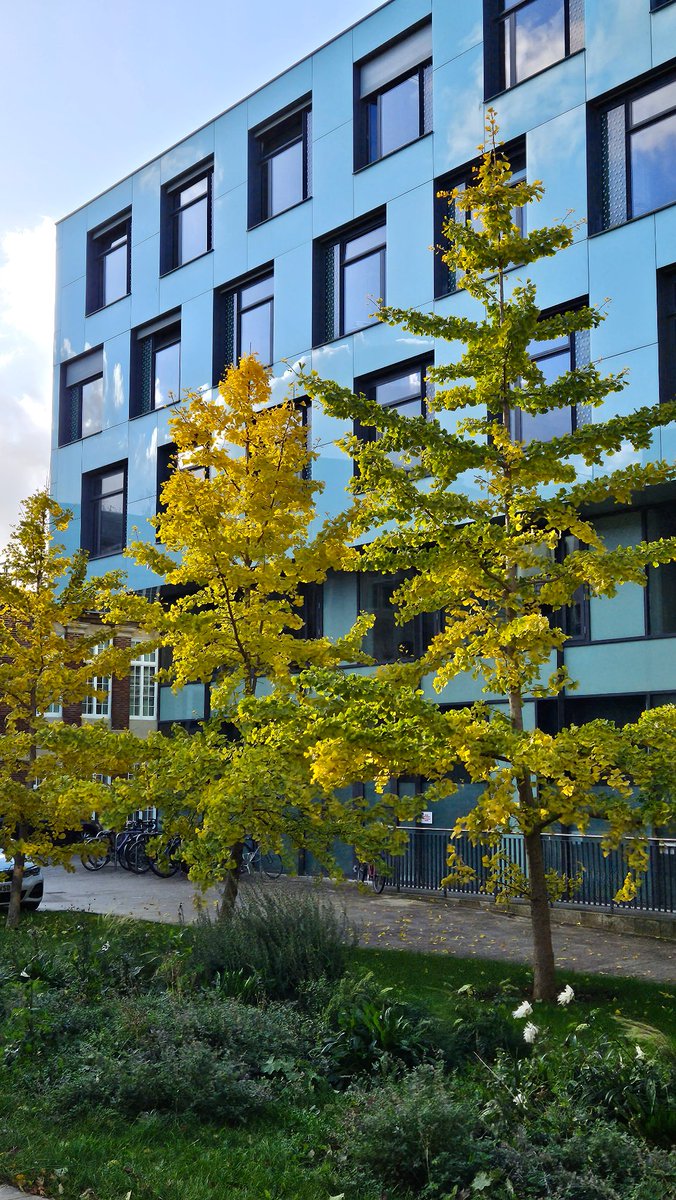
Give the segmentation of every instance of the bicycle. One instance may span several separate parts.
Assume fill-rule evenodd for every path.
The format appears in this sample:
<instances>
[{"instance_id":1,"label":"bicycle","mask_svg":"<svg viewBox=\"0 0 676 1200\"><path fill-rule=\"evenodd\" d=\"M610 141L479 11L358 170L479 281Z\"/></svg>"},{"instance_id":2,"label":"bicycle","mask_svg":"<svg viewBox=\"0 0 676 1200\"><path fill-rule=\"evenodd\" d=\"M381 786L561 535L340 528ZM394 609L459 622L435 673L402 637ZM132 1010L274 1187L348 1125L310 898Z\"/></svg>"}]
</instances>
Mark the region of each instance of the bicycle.
<instances>
[{"instance_id":1,"label":"bicycle","mask_svg":"<svg viewBox=\"0 0 676 1200\"><path fill-rule=\"evenodd\" d=\"M123 831L117 833L112 830L101 830L97 833L84 839L81 859L85 868L91 871L99 871L112 860L123 869L141 873L149 868L141 865L141 857L132 858L132 853L138 845L139 839L151 837L156 831L156 822L143 822L130 820ZM96 848L102 848L96 853L90 853Z\"/></svg>"},{"instance_id":2,"label":"bicycle","mask_svg":"<svg viewBox=\"0 0 676 1200\"><path fill-rule=\"evenodd\" d=\"M381 872L376 862L358 862L354 865L354 872L358 883L370 885L376 894L381 894L386 886L387 880L386 875Z\"/></svg>"},{"instance_id":3,"label":"bicycle","mask_svg":"<svg viewBox=\"0 0 676 1200\"><path fill-rule=\"evenodd\" d=\"M283 874L283 862L280 855L273 852L262 853L260 845L251 838L246 838L243 845L241 869L249 874L253 873L254 869L265 874L270 879L277 879Z\"/></svg>"}]
</instances>

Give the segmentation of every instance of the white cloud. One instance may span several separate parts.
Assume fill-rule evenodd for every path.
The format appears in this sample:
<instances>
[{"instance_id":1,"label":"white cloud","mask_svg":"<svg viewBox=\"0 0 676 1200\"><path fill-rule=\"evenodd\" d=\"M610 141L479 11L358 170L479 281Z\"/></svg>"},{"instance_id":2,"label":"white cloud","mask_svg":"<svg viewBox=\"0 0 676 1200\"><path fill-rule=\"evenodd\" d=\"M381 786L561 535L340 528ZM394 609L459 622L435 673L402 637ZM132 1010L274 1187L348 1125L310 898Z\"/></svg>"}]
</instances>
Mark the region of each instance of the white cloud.
<instances>
[{"instance_id":1,"label":"white cloud","mask_svg":"<svg viewBox=\"0 0 676 1200\"><path fill-rule=\"evenodd\" d=\"M16 521L21 499L46 483L49 466L51 408L55 239L54 223L44 217L35 227L9 231L0 236L0 445L2 449L2 485L0 489L0 544L6 540L8 527Z\"/></svg>"}]
</instances>

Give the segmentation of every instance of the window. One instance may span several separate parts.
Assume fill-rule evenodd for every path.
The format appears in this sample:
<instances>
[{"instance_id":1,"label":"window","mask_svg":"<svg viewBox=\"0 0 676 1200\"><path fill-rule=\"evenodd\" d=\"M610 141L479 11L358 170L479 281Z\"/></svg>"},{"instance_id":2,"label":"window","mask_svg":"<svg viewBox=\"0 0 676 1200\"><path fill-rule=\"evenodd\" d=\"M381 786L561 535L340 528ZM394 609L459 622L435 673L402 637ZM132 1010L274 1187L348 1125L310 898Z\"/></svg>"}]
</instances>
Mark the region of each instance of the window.
<instances>
[{"instance_id":1,"label":"window","mask_svg":"<svg viewBox=\"0 0 676 1200\"><path fill-rule=\"evenodd\" d=\"M655 635L676 634L676 561L656 567L649 566L648 571L647 600L647 633ZM648 508L645 513L645 537L647 541L676 537L676 511L672 503Z\"/></svg>"},{"instance_id":2,"label":"window","mask_svg":"<svg viewBox=\"0 0 676 1200\"><path fill-rule=\"evenodd\" d=\"M432 26L428 23L357 66L358 113L355 125L357 140L355 151L355 169L365 166L399 149L431 131L432 125Z\"/></svg>"},{"instance_id":3,"label":"window","mask_svg":"<svg viewBox=\"0 0 676 1200\"><path fill-rule=\"evenodd\" d=\"M121 463L103 470L83 475L82 508L82 548L89 552L90 557L100 557L119 552L124 549L126 542L126 463Z\"/></svg>"},{"instance_id":4,"label":"window","mask_svg":"<svg viewBox=\"0 0 676 1200\"><path fill-rule=\"evenodd\" d=\"M312 190L312 113L308 97L291 110L249 133L249 228L295 206L310 197Z\"/></svg>"},{"instance_id":5,"label":"window","mask_svg":"<svg viewBox=\"0 0 676 1200\"><path fill-rule=\"evenodd\" d=\"M582 425L590 422L590 412L588 407L564 406L539 413L530 413L516 407L511 410L511 430L513 438L526 444L535 441L547 442L555 438L566 436ZM589 331L581 331L571 335L531 343L531 357L542 373L545 386L552 384L562 375L591 361ZM564 311L569 311L575 305L567 305ZM545 317L555 314L547 313Z\"/></svg>"},{"instance_id":6,"label":"window","mask_svg":"<svg viewBox=\"0 0 676 1200\"><path fill-rule=\"evenodd\" d=\"M87 681L93 690L100 693L100 698L90 694L84 698L82 704L82 712L83 716L99 718L108 718L111 714L111 679L109 675L95 675ZM110 648L110 641L94 647L93 654L95 659L103 650ZM111 782L108 776L93 776L101 782Z\"/></svg>"},{"instance_id":7,"label":"window","mask_svg":"<svg viewBox=\"0 0 676 1200\"><path fill-rule=\"evenodd\" d=\"M288 630L291 634L299 639L317 639L323 636L323 585L319 583L307 583L302 586L302 605L294 611L303 618L303 626L297 630Z\"/></svg>"},{"instance_id":8,"label":"window","mask_svg":"<svg viewBox=\"0 0 676 1200\"><path fill-rule=\"evenodd\" d=\"M199 257L212 249L212 197L213 161L210 160L162 188L161 273L166 273Z\"/></svg>"},{"instance_id":9,"label":"window","mask_svg":"<svg viewBox=\"0 0 676 1200\"><path fill-rule=\"evenodd\" d=\"M45 708L43 715L46 717L53 717L58 719L62 719L62 705L61 701L54 701Z\"/></svg>"},{"instance_id":10,"label":"window","mask_svg":"<svg viewBox=\"0 0 676 1200\"><path fill-rule=\"evenodd\" d=\"M131 213L129 209L103 226L89 233L87 245L87 286L86 309L88 314L108 305L129 294L131 285L130 261Z\"/></svg>"},{"instance_id":11,"label":"window","mask_svg":"<svg viewBox=\"0 0 676 1200\"><path fill-rule=\"evenodd\" d=\"M59 444L64 445L99 432L103 429L103 349L101 348L62 365L61 371Z\"/></svg>"},{"instance_id":12,"label":"window","mask_svg":"<svg viewBox=\"0 0 676 1200\"><path fill-rule=\"evenodd\" d=\"M673 1L671 0L650 0L650 5L652 12L667 5Z\"/></svg>"},{"instance_id":13,"label":"window","mask_svg":"<svg viewBox=\"0 0 676 1200\"><path fill-rule=\"evenodd\" d=\"M385 574L374 572L364 572L358 575L359 595L358 606L360 611L374 614L376 620L364 639L364 650L379 663L413 660L424 653L433 637L440 630L440 613L422 614L402 624L396 622L397 609L392 599L394 593L407 578L404 572Z\"/></svg>"},{"instance_id":14,"label":"window","mask_svg":"<svg viewBox=\"0 0 676 1200\"><path fill-rule=\"evenodd\" d=\"M563 607L555 617L552 623L561 627L571 641L588 641L590 637L590 620L589 593L587 587L583 584L576 589L570 604ZM566 533L562 538L557 554L558 558L563 561L567 555L584 548L578 538Z\"/></svg>"},{"instance_id":15,"label":"window","mask_svg":"<svg viewBox=\"0 0 676 1200\"><path fill-rule=\"evenodd\" d=\"M485 43L486 95L490 96L514 86L576 52L584 48L584 0L487 0L484 7L485 17Z\"/></svg>"},{"instance_id":16,"label":"window","mask_svg":"<svg viewBox=\"0 0 676 1200\"><path fill-rule=\"evenodd\" d=\"M355 390L364 394L367 398L378 402L381 407L395 409L401 416L418 417L427 415L427 399L432 393L432 384L427 380L426 371L429 360L424 362L412 362L355 382ZM381 435L374 427L355 422L354 431L355 435L364 441L377 440ZM391 454L393 461L399 462L401 457L397 451Z\"/></svg>"},{"instance_id":17,"label":"window","mask_svg":"<svg viewBox=\"0 0 676 1200\"><path fill-rule=\"evenodd\" d=\"M263 274L245 280L216 294L215 301L214 358L214 381L219 382L227 367L238 362L243 354L256 354L263 365L271 366L274 356L274 276L270 270Z\"/></svg>"},{"instance_id":18,"label":"window","mask_svg":"<svg viewBox=\"0 0 676 1200\"><path fill-rule=\"evenodd\" d=\"M130 665L130 697L129 714L130 718L145 719L155 719L157 714L157 685L155 681L157 670L157 651L146 653L139 652ZM142 648L143 642L134 641L131 645Z\"/></svg>"},{"instance_id":19,"label":"window","mask_svg":"<svg viewBox=\"0 0 676 1200\"><path fill-rule=\"evenodd\" d=\"M676 265L657 272L658 337L659 355L659 396L662 404L676 399Z\"/></svg>"},{"instance_id":20,"label":"window","mask_svg":"<svg viewBox=\"0 0 676 1200\"><path fill-rule=\"evenodd\" d=\"M157 513L165 512L165 506L161 501L162 488L176 469L183 470L189 472L197 478L204 479L209 477L209 469L204 467L190 466L185 462L185 455L179 454L175 443L168 443L157 447L157 476L156 509Z\"/></svg>"},{"instance_id":21,"label":"window","mask_svg":"<svg viewBox=\"0 0 676 1200\"><path fill-rule=\"evenodd\" d=\"M385 264L386 228L383 214L377 214L366 224L351 228L341 236L315 245L315 294L319 302L315 315L315 345L358 331L378 321L374 314L378 300L385 298Z\"/></svg>"},{"instance_id":22,"label":"window","mask_svg":"<svg viewBox=\"0 0 676 1200\"><path fill-rule=\"evenodd\" d=\"M434 214L435 246L444 248L449 242L444 232L444 224L449 219L456 220L456 210L455 201L445 194L457 189L463 191L474 183L474 172L478 168L480 160L476 159L461 168L436 180L434 187ZM526 180L526 138L522 137L517 139L501 148L500 153L510 164L512 172L512 184ZM441 254L437 252L435 256L435 297L440 298L457 290L460 284L455 272L443 261ZM525 209L515 207L512 211L512 219L521 234L525 234ZM461 216L468 225L472 220L471 213L464 211Z\"/></svg>"},{"instance_id":23,"label":"window","mask_svg":"<svg viewBox=\"0 0 676 1200\"><path fill-rule=\"evenodd\" d=\"M605 103L592 117L592 134L600 144L591 146L591 160L597 159L601 168L590 180L592 190L591 205L596 229L607 229L674 203L676 199L676 73L655 78L648 84Z\"/></svg>"},{"instance_id":24,"label":"window","mask_svg":"<svg viewBox=\"0 0 676 1200\"><path fill-rule=\"evenodd\" d=\"M172 313L134 332L132 336L132 373L131 416L138 416L163 407L180 399L180 366L181 326L179 313Z\"/></svg>"}]
</instances>

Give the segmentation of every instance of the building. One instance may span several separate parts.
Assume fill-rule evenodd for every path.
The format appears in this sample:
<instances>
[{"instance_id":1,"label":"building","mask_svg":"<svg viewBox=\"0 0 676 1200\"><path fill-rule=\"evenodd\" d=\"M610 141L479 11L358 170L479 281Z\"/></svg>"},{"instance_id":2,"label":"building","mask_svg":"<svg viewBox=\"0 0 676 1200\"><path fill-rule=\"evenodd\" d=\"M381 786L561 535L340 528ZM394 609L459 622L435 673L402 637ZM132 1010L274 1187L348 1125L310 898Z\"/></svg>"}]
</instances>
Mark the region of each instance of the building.
<instances>
[{"instance_id":1,"label":"building","mask_svg":"<svg viewBox=\"0 0 676 1200\"><path fill-rule=\"evenodd\" d=\"M279 397L286 393L289 362L298 362L414 413L424 411L426 366L450 351L430 341L414 346L396 330L369 321L375 295L393 305L460 310L465 298L429 247L440 237L439 189L468 180L489 102L495 107L514 169L547 186L535 218L540 225L573 213L581 223L569 250L531 270L543 308L552 310L580 299L609 307L601 329L549 347L547 369L553 373L590 355L610 371L630 367L630 386L606 405L608 413L671 398L676 392L676 3L666 0L389 0L391 1L59 223L52 480L55 497L76 513L68 537L91 554L92 568L124 566L135 589L158 583L119 555L135 528L146 537L170 454L169 416L182 389L213 385L243 349L253 349L272 367ZM566 661L580 688L571 696L531 706L531 720L546 726L598 716L631 720L646 706L676 700L676 565L650 570L647 589L625 584L614 599L584 600L571 612ZM420 620L396 632L388 600L394 583L381 576L340 577L327 581L316 616L327 636L345 632L361 608L378 614L370 648L381 661L396 655L403 639L415 651L427 633ZM195 684L176 695L153 684L154 662L139 658L131 680L131 716L142 724L192 723L204 716L204 688ZM674 494L665 488L599 518L609 542L676 534ZM314 407L311 435L321 455L313 470L325 483L325 511L340 511L352 464L333 444L346 429ZM435 824L448 826L468 804L463 792L434 813ZM673 457L676 428L658 430L650 456ZM457 704L475 698L471 688L457 680L440 699ZM590 418L586 411L556 413L556 430ZM109 705L96 701L92 717L109 715Z\"/></svg>"}]
</instances>

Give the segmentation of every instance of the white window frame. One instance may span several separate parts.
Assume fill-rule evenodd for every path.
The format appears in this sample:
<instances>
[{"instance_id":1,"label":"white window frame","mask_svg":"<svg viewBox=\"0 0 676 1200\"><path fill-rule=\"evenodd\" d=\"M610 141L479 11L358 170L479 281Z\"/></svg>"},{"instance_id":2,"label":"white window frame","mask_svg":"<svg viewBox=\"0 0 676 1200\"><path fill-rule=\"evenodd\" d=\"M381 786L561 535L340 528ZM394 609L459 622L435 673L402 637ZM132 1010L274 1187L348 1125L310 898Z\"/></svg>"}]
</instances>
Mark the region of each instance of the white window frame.
<instances>
[{"instance_id":1,"label":"white window frame","mask_svg":"<svg viewBox=\"0 0 676 1200\"><path fill-rule=\"evenodd\" d=\"M94 695L85 696L82 703L82 715L92 719L109 719L111 714L112 688L111 676L93 675L89 682L94 690L106 693L105 700L99 700ZM92 652L94 657L111 646L112 642L108 641L94 647Z\"/></svg>"},{"instance_id":2,"label":"white window frame","mask_svg":"<svg viewBox=\"0 0 676 1200\"><path fill-rule=\"evenodd\" d=\"M157 656L157 650L146 653L138 653L130 665L130 682L129 715L130 719L154 721L157 719L157 701L158 689L155 677L158 669ZM152 712L134 711L135 707L142 710L144 706L144 698L147 686L150 690L147 695L151 703ZM132 646L141 648L144 644L143 640L132 640Z\"/></svg>"}]
</instances>

